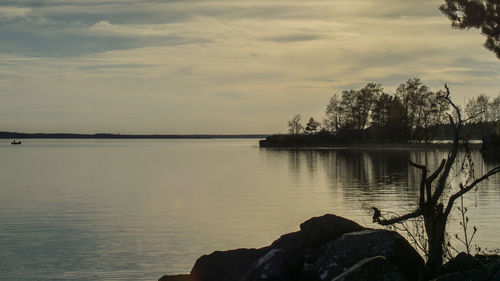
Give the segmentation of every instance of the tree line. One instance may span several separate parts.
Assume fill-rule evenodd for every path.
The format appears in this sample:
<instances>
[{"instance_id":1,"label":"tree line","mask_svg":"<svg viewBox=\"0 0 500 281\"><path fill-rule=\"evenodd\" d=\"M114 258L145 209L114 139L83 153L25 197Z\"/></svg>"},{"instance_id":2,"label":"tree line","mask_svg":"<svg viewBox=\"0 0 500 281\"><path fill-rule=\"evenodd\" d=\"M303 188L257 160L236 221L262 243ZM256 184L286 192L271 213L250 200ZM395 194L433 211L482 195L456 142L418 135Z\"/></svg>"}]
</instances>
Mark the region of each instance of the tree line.
<instances>
[{"instance_id":1,"label":"tree line","mask_svg":"<svg viewBox=\"0 0 500 281\"><path fill-rule=\"evenodd\" d=\"M494 98L482 94L475 98L469 99L466 105L465 109L466 115L471 116L471 120L475 123L491 123L500 120L500 94Z\"/></svg>"},{"instance_id":2,"label":"tree line","mask_svg":"<svg viewBox=\"0 0 500 281\"><path fill-rule=\"evenodd\" d=\"M297 114L288 122L289 134L334 134L340 139L355 141L393 141L430 142L436 139L447 138L451 133L446 125L448 120L446 113L449 112L449 103L441 97L445 94L443 90L433 91L418 78L412 78L399 85L394 94L387 93L381 84L370 83L358 90L353 89L344 91L340 94L334 94L330 99L326 107L325 116L321 124L311 117L304 127L301 123L301 115ZM500 120L500 94L495 98L491 99L487 96L483 95L468 100L465 109L468 119L468 123L480 125L483 136L491 129L490 127Z\"/></svg>"}]
</instances>

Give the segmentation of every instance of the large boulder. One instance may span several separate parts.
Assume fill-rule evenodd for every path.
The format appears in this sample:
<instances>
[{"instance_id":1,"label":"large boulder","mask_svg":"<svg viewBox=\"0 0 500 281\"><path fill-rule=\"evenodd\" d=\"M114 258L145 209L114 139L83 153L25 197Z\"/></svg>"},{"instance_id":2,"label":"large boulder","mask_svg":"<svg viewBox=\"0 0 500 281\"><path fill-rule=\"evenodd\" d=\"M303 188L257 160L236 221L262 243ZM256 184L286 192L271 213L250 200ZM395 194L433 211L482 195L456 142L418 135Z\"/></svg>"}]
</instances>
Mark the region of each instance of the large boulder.
<instances>
[{"instance_id":1,"label":"large boulder","mask_svg":"<svg viewBox=\"0 0 500 281\"><path fill-rule=\"evenodd\" d=\"M314 264L305 267L302 276L302 280L331 280L338 276L355 264L364 259L379 256L383 256L400 271L407 280L417 280L424 264L423 259L414 249L402 236L395 232L386 230L374 230L368 229L362 231L349 233L345 234L337 240L327 243L322 250L321 255Z\"/></svg>"},{"instance_id":2,"label":"large boulder","mask_svg":"<svg viewBox=\"0 0 500 281\"><path fill-rule=\"evenodd\" d=\"M309 263L314 262L320 253L320 247L326 243L337 239L345 233L359 231L365 228L350 220L330 214L326 215L312 218L300 225L300 231L283 235L277 240L272 243L265 255L261 257L255 262L241 281L269 280L285 280L290 281L299 280L304 263Z\"/></svg>"},{"instance_id":3,"label":"large boulder","mask_svg":"<svg viewBox=\"0 0 500 281\"><path fill-rule=\"evenodd\" d=\"M495 281L500 281L500 256L494 255L480 255L472 256L469 254L462 252L446 263L442 268L441 273L434 279L438 281L465 280L471 280L476 281L480 280Z\"/></svg>"},{"instance_id":4,"label":"large boulder","mask_svg":"<svg viewBox=\"0 0 500 281\"><path fill-rule=\"evenodd\" d=\"M268 248L267 247L259 249L241 249L225 251L216 251L208 255L204 255L197 259L190 273L191 281L232 281L239 280L248 270L251 265L260 257L266 253Z\"/></svg>"},{"instance_id":5,"label":"large boulder","mask_svg":"<svg viewBox=\"0 0 500 281\"><path fill-rule=\"evenodd\" d=\"M302 241L301 248L316 247L324 245L326 242L334 240L347 233L363 230L364 228L358 224L350 220L331 214L327 214L319 217L314 217L301 224L299 233L301 234ZM279 244L279 240L272 244L274 245Z\"/></svg>"},{"instance_id":6,"label":"large boulder","mask_svg":"<svg viewBox=\"0 0 500 281\"><path fill-rule=\"evenodd\" d=\"M487 280L494 281L500 281L500 262L495 262L497 263L490 264L487 270Z\"/></svg>"},{"instance_id":7,"label":"large boulder","mask_svg":"<svg viewBox=\"0 0 500 281\"><path fill-rule=\"evenodd\" d=\"M368 280L373 281L405 281L406 279L396 267L388 261L385 257L381 256L374 257L362 260L351 267L343 273L331 281L364 281Z\"/></svg>"},{"instance_id":8,"label":"large boulder","mask_svg":"<svg viewBox=\"0 0 500 281\"><path fill-rule=\"evenodd\" d=\"M481 262L479 258L476 258L471 255L464 252L459 253L459 254L442 266L441 275L457 272L461 272L465 270L473 270L485 271L485 265Z\"/></svg>"}]
</instances>

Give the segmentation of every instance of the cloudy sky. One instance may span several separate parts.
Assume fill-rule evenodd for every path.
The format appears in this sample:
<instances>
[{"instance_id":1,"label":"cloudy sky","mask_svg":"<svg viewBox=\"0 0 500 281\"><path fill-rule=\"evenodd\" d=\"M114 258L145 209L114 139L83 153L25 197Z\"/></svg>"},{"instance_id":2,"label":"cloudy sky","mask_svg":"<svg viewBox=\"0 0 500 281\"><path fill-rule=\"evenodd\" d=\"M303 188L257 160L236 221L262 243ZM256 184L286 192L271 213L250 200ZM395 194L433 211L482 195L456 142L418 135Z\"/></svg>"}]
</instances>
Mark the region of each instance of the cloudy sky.
<instances>
[{"instance_id":1,"label":"cloudy sky","mask_svg":"<svg viewBox=\"0 0 500 281\"><path fill-rule=\"evenodd\" d=\"M286 132L286 122L296 113L322 119L329 96L346 89L359 88L370 82L380 82L390 92L410 77L420 77L426 84L437 90L447 81L457 102L481 93L496 97L500 88L500 61L482 46L484 39L477 30L463 31L451 29L448 19L438 11L441 0L328 0L324 1L234 0L1 0L0 8L0 131L93 133L97 132L144 133L271 133Z\"/></svg>"}]
</instances>

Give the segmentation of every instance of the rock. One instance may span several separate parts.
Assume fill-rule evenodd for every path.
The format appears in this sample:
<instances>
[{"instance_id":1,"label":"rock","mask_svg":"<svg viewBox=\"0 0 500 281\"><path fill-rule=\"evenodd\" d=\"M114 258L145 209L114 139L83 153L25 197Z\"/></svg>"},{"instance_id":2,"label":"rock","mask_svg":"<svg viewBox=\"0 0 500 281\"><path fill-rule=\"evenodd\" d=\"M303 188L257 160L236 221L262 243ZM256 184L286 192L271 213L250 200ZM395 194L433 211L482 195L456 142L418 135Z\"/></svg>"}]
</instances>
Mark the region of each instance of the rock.
<instances>
[{"instance_id":1,"label":"rock","mask_svg":"<svg viewBox=\"0 0 500 281\"><path fill-rule=\"evenodd\" d=\"M267 252L268 248L266 247L259 249L241 249L225 251L216 251L211 254L202 256L203 257L198 258L190 273L192 281L232 281L239 280L247 272L249 268L256 260Z\"/></svg>"},{"instance_id":2,"label":"rock","mask_svg":"<svg viewBox=\"0 0 500 281\"><path fill-rule=\"evenodd\" d=\"M474 269L473 270L465 271L459 271L450 273L443 275L440 276L430 281L485 281L486 279L485 275L482 271Z\"/></svg>"},{"instance_id":3,"label":"rock","mask_svg":"<svg viewBox=\"0 0 500 281\"><path fill-rule=\"evenodd\" d=\"M285 253L283 250L277 248L275 249L271 249L270 251L260 258L256 262L245 276L244 276L239 280L283 280L281 277L287 273L282 271L285 269L284 262L286 260Z\"/></svg>"},{"instance_id":4,"label":"rock","mask_svg":"<svg viewBox=\"0 0 500 281\"><path fill-rule=\"evenodd\" d=\"M179 275L166 275L159 279L158 281L191 281L191 278L189 274L181 274Z\"/></svg>"},{"instance_id":5,"label":"rock","mask_svg":"<svg viewBox=\"0 0 500 281\"><path fill-rule=\"evenodd\" d=\"M495 262L497 263L493 263L488 267L487 274L487 280L492 281L500 281L500 262Z\"/></svg>"},{"instance_id":6,"label":"rock","mask_svg":"<svg viewBox=\"0 0 500 281\"><path fill-rule=\"evenodd\" d=\"M482 264L487 265L493 264L496 263L500 263L500 257L499 255L485 254L478 254L473 257L482 263Z\"/></svg>"},{"instance_id":7,"label":"rock","mask_svg":"<svg viewBox=\"0 0 500 281\"><path fill-rule=\"evenodd\" d=\"M465 270L470 270L475 269L481 271L483 271L485 268L483 264L479 259L472 256L463 252L461 252L455 257L446 263L442 268L442 275L455 272L461 272Z\"/></svg>"},{"instance_id":8,"label":"rock","mask_svg":"<svg viewBox=\"0 0 500 281\"><path fill-rule=\"evenodd\" d=\"M374 230L369 229L361 231L349 233L345 234L337 240L327 243L324 247L321 255L314 264L304 268L308 271L303 273L302 280L312 280L311 275L316 275L316 280L331 280L361 260L377 256L382 256L399 269L403 276L408 280L417 280L424 264L423 259L402 236L395 232L386 230Z\"/></svg>"},{"instance_id":9,"label":"rock","mask_svg":"<svg viewBox=\"0 0 500 281\"><path fill-rule=\"evenodd\" d=\"M350 220L331 214L327 214L319 217L314 217L306 221L300 225L300 231L286 234L282 236L271 244L270 248L280 248L286 250L287 252L305 249L309 247L317 247L322 245L329 241L335 240L345 233L353 232L362 230L364 228L358 224Z\"/></svg>"},{"instance_id":10,"label":"rock","mask_svg":"<svg viewBox=\"0 0 500 281\"><path fill-rule=\"evenodd\" d=\"M365 229L358 224L354 222L338 216L327 214L327 215L312 218L300 225L300 231L287 234L282 236L271 244L266 254L258 259L252 266L244 277L239 280L243 281L266 280L286 280L288 281L299 280L300 275L305 261L313 263L320 254L319 247L330 241L335 240L345 233L357 231Z\"/></svg>"},{"instance_id":11,"label":"rock","mask_svg":"<svg viewBox=\"0 0 500 281\"><path fill-rule=\"evenodd\" d=\"M331 214L327 214L320 217L315 217L308 220L300 225L300 231L302 238L302 248L311 247L319 247L329 241L335 240L344 234L365 229L358 224L350 220Z\"/></svg>"},{"instance_id":12,"label":"rock","mask_svg":"<svg viewBox=\"0 0 500 281\"><path fill-rule=\"evenodd\" d=\"M435 280L440 281L459 280L474 280L500 281L500 256L494 255L480 255L472 256L462 252L442 266L441 276L438 276Z\"/></svg>"},{"instance_id":13,"label":"rock","mask_svg":"<svg viewBox=\"0 0 500 281\"><path fill-rule=\"evenodd\" d=\"M331 281L363 281L367 280L376 281L402 281L407 280L396 267L388 261L385 257L381 256L377 256L375 257L369 258L362 260L351 267L343 273Z\"/></svg>"}]
</instances>

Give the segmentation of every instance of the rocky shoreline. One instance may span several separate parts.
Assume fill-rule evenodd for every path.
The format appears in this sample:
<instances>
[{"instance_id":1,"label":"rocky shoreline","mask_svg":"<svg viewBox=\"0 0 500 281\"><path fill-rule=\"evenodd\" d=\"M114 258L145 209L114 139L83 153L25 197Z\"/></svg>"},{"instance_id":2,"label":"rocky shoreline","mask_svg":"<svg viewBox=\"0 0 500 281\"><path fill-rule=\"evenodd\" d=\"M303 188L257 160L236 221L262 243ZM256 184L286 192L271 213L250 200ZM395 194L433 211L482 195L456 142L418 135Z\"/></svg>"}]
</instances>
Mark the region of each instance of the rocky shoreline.
<instances>
[{"instance_id":1,"label":"rocky shoreline","mask_svg":"<svg viewBox=\"0 0 500 281\"><path fill-rule=\"evenodd\" d=\"M252 281L259 280L276 281L281 280L285 281L360 280L398 280L417 281L425 261L402 236L396 232L382 229L369 229L347 219L331 214L312 218L301 224L299 231L283 235L268 246L257 249L240 249L225 251L218 251L199 257L189 274L164 276L158 281ZM473 257L465 254L461 254L443 266L443 272L435 280L441 281L450 280L500 280L500 256L479 256Z\"/></svg>"}]
</instances>

